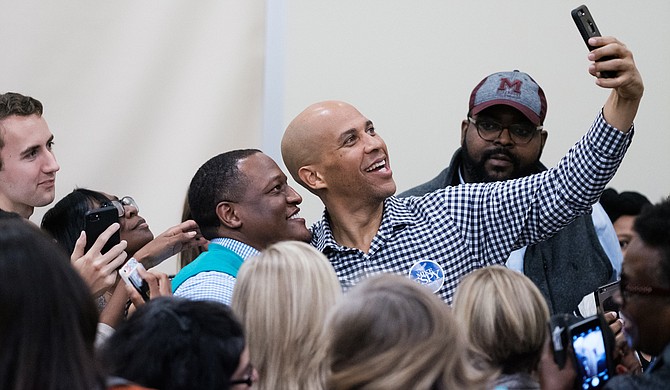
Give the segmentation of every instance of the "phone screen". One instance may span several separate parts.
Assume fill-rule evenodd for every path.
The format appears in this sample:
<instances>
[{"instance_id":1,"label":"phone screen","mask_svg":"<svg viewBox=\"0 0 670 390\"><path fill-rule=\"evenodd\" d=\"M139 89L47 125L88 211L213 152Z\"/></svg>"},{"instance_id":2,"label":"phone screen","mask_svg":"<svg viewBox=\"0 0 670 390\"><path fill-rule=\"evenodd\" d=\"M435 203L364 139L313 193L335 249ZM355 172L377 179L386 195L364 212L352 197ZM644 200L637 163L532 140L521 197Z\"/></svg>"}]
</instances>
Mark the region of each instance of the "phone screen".
<instances>
[{"instance_id":1,"label":"phone screen","mask_svg":"<svg viewBox=\"0 0 670 390\"><path fill-rule=\"evenodd\" d=\"M571 339L578 372L580 380L580 389L594 389L601 388L609 380L610 376L608 367L606 350L602 331L599 322L592 321L576 328L571 328Z\"/></svg>"}]
</instances>

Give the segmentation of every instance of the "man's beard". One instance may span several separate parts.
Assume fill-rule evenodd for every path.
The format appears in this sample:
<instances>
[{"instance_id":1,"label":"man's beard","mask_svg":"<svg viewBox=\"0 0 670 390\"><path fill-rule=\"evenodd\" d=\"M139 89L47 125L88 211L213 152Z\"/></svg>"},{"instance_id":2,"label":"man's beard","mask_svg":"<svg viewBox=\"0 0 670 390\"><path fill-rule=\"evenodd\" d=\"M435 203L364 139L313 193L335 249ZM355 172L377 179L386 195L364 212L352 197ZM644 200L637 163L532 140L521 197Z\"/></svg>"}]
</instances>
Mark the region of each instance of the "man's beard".
<instances>
[{"instance_id":1,"label":"man's beard","mask_svg":"<svg viewBox=\"0 0 670 390\"><path fill-rule=\"evenodd\" d=\"M515 156L506 148L497 148L485 151L482 155L480 160L473 159L470 154L466 143L464 143L461 150L462 166L471 182L477 183L482 182L491 182L514 179L527 176L532 173L532 167L522 168L519 159ZM504 155L509 158L513 166L511 173L507 177L492 176L486 171L485 164L494 155Z\"/></svg>"}]
</instances>

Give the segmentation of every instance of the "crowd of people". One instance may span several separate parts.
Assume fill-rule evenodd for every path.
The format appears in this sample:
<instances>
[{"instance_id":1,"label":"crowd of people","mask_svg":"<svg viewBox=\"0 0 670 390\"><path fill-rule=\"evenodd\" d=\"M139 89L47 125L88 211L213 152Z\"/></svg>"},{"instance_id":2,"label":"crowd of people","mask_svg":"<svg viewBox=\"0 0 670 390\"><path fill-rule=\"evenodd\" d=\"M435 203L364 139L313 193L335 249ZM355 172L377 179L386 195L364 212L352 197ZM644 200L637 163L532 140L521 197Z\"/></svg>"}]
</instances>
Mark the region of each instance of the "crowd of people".
<instances>
[{"instance_id":1,"label":"crowd of people","mask_svg":"<svg viewBox=\"0 0 670 390\"><path fill-rule=\"evenodd\" d=\"M321 200L325 208L321 219L308 228L299 214L302 198L275 161L258 149L230 150L208 159L195 173L188 188L182 221L158 236L153 235L133 198L84 188L75 189L45 212L40 228L28 220L35 209L53 203L58 165L52 149L53 139L38 99L11 92L0 95L0 386L6 389L519 389L566 389L605 385L609 389L665 388L670 381L670 198L653 205L643 196L606 189L632 140L634 119L645 87L628 48L613 37L592 38L589 73L611 93L589 129L556 166L547 168L539 160L549 133L544 127L548 101L538 83L523 71L495 72L474 87L461 126L461 146L446 169L434 179L397 196L388 149L370 119L345 101L324 101L310 105L289 123L281 141L281 155L292 179ZM561 328L551 328L553 316L587 317L582 304L599 286L618 281L619 312L598 313L607 363L587 377L581 377L580 361ZM86 237L86 216L93 210L107 207L119 217L98 237ZM150 268L179 253L183 264L174 278ZM142 287L119 278L118 269L133 263ZM109 239L118 233L119 243L102 250ZM615 72L617 77L601 78L603 72Z\"/></svg>"}]
</instances>

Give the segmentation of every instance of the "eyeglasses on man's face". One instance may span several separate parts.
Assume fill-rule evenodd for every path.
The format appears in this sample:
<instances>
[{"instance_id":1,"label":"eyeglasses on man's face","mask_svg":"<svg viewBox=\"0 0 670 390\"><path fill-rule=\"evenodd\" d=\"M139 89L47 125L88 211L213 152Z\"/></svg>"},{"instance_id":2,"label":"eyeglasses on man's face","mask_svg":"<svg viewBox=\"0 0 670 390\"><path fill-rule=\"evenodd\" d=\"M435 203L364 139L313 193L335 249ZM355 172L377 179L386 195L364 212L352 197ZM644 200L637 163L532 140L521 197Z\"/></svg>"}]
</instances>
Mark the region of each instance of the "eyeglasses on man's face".
<instances>
[{"instance_id":1,"label":"eyeglasses on man's face","mask_svg":"<svg viewBox=\"0 0 670 390\"><path fill-rule=\"evenodd\" d=\"M118 200L110 200L104 203L100 206L104 207L113 206L117 209L119 219L125 215L125 210L124 206L130 206L134 207L139 214L139 208L136 202L132 197L128 196L124 196L124 197Z\"/></svg>"},{"instance_id":2,"label":"eyeglasses on man's face","mask_svg":"<svg viewBox=\"0 0 670 390\"><path fill-rule=\"evenodd\" d=\"M543 129L543 126L538 126L528 123L521 123L504 125L490 119L484 118L480 118L476 120L471 117L468 117L468 121L475 126L478 134L481 138L489 142L492 142L499 138L505 128L508 129L512 141L516 144L527 144L533 139L536 133Z\"/></svg>"},{"instance_id":3,"label":"eyeglasses on man's face","mask_svg":"<svg viewBox=\"0 0 670 390\"><path fill-rule=\"evenodd\" d=\"M625 278L622 277L619 286L619 291L623 306L630 300L632 296L636 295L643 296L647 296L670 297L670 289L666 288L659 287L646 285L642 285L628 282Z\"/></svg>"}]
</instances>

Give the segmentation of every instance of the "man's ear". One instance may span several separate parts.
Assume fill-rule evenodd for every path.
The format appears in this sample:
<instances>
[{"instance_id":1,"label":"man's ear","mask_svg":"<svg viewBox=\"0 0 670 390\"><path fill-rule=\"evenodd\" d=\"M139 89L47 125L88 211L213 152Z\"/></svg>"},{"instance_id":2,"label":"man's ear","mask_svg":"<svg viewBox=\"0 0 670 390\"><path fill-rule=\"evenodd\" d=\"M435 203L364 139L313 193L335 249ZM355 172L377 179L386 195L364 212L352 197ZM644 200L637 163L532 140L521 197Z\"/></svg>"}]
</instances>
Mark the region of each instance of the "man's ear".
<instances>
[{"instance_id":1,"label":"man's ear","mask_svg":"<svg viewBox=\"0 0 670 390\"><path fill-rule=\"evenodd\" d=\"M540 152L542 152L545 145L548 137L548 132L544 129L540 131L541 141Z\"/></svg>"},{"instance_id":2,"label":"man's ear","mask_svg":"<svg viewBox=\"0 0 670 390\"><path fill-rule=\"evenodd\" d=\"M545 146L548 135L548 132L544 129L540 131L540 144L537 159L537 161L539 161L542 155L544 147Z\"/></svg>"},{"instance_id":3,"label":"man's ear","mask_svg":"<svg viewBox=\"0 0 670 390\"><path fill-rule=\"evenodd\" d=\"M222 225L232 229L235 229L240 227L242 223L237 214L235 208L235 203L230 202L226 201L222 201L217 205L216 209L216 213L218 218Z\"/></svg>"},{"instance_id":4,"label":"man's ear","mask_svg":"<svg viewBox=\"0 0 670 390\"><path fill-rule=\"evenodd\" d=\"M461 126L461 146L463 146L465 142L466 134L470 123L468 119L466 119L462 121Z\"/></svg>"},{"instance_id":5,"label":"man's ear","mask_svg":"<svg viewBox=\"0 0 670 390\"><path fill-rule=\"evenodd\" d=\"M298 176L303 183L311 190L316 190L328 187L320 173L311 165L299 168L298 172Z\"/></svg>"}]
</instances>

